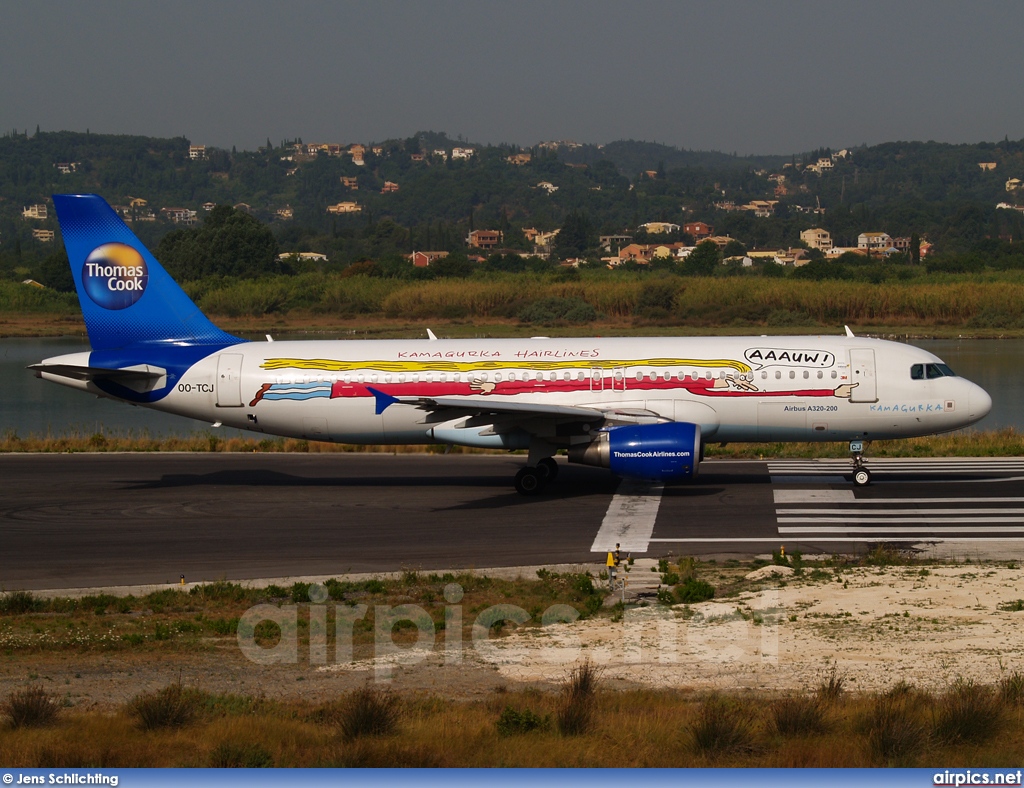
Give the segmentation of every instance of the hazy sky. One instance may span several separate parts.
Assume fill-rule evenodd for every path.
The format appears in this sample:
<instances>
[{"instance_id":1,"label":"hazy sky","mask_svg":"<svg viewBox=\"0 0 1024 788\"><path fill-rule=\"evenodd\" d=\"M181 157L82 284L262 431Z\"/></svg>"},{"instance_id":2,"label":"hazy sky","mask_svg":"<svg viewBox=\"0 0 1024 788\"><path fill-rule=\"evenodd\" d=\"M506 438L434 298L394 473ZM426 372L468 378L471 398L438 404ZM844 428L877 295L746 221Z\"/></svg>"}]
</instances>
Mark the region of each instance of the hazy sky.
<instances>
[{"instance_id":1,"label":"hazy sky","mask_svg":"<svg viewBox=\"0 0 1024 788\"><path fill-rule=\"evenodd\" d=\"M187 137L198 144L254 149L266 141L300 137L307 142L371 142L433 129L478 142L531 144L554 138L599 143L628 138L738 153L782 153L905 139L971 142L1024 138L1024 6L1017 0L961 2L930 0L761 1L593 2L454 0L447 2L144 2L3 0L0 21L0 130L67 130Z\"/></svg>"}]
</instances>

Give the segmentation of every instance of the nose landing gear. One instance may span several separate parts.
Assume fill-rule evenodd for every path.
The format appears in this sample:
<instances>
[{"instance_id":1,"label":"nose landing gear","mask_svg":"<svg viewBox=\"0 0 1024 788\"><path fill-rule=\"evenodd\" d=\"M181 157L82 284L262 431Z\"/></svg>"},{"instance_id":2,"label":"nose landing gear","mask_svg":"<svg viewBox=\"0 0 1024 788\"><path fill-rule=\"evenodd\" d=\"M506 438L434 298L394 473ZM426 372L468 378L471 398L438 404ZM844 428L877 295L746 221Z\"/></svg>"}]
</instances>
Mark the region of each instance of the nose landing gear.
<instances>
[{"instance_id":1,"label":"nose landing gear","mask_svg":"<svg viewBox=\"0 0 1024 788\"><path fill-rule=\"evenodd\" d=\"M853 483L857 486L865 486L871 483L871 473L866 467L863 455L864 445L862 441L850 441L850 451L853 463Z\"/></svg>"}]
</instances>

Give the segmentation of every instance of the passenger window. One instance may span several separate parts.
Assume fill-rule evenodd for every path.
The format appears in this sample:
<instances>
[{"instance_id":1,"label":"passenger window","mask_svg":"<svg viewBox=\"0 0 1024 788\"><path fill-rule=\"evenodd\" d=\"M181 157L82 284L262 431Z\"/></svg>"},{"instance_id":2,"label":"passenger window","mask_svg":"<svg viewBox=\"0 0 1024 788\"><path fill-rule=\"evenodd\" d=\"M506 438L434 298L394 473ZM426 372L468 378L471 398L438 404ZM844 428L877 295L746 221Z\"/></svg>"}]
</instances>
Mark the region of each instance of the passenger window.
<instances>
[{"instance_id":1,"label":"passenger window","mask_svg":"<svg viewBox=\"0 0 1024 788\"><path fill-rule=\"evenodd\" d=\"M803 377L805 380L809 378L809 373L806 369L804 372L803 370Z\"/></svg>"},{"instance_id":2,"label":"passenger window","mask_svg":"<svg viewBox=\"0 0 1024 788\"><path fill-rule=\"evenodd\" d=\"M819 380L823 378L823 372L820 370L818 370L817 373L817 377Z\"/></svg>"},{"instance_id":3,"label":"passenger window","mask_svg":"<svg viewBox=\"0 0 1024 788\"><path fill-rule=\"evenodd\" d=\"M571 379L571 373L567 371L563 373L563 380L566 381L570 381Z\"/></svg>"},{"instance_id":4,"label":"passenger window","mask_svg":"<svg viewBox=\"0 0 1024 788\"><path fill-rule=\"evenodd\" d=\"M778 380L782 378L782 374L781 371L776 371L775 374L775 378Z\"/></svg>"},{"instance_id":5,"label":"passenger window","mask_svg":"<svg viewBox=\"0 0 1024 788\"><path fill-rule=\"evenodd\" d=\"M385 382L390 383L392 382L393 378L392 374L387 374L385 377Z\"/></svg>"},{"instance_id":6,"label":"passenger window","mask_svg":"<svg viewBox=\"0 0 1024 788\"><path fill-rule=\"evenodd\" d=\"M831 373L831 377L834 381L837 377L837 373L834 369Z\"/></svg>"},{"instance_id":7,"label":"passenger window","mask_svg":"<svg viewBox=\"0 0 1024 788\"><path fill-rule=\"evenodd\" d=\"M653 371L649 373L648 377L651 382L652 382L656 381L657 377L657 373Z\"/></svg>"},{"instance_id":8,"label":"passenger window","mask_svg":"<svg viewBox=\"0 0 1024 788\"><path fill-rule=\"evenodd\" d=\"M502 374L499 372L495 374L495 381L501 381L502 379ZM442 383L444 380L444 375L442 375L441 377Z\"/></svg>"},{"instance_id":9,"label":"passenger window","mask_svg":"<svg viewBox=\"0 0 1024 788\"><path fill-rule=\"evenodd\" d=\"M638 382L643 380L643 373L641 372L637 372L635 376Z\"/></svg>"},{"instance_id":10,"label":"passenger window","mask_svg":"<svg viewBox=\"0 0 1024 788\"><path fill-rule=\"evenodd\" d=\"M762 379L766 379L768 378L768 374L766 371L762 371L761 373L761 377Z\"/></svg>"},{"instance_id":11,"label":"passenger window","mask_svg":"<svg viewBox=\"0 0 1024 788\"><path fill-rule=\"evenodd\" d=\"M550 373L549 374L549 381L556 381L557 379L557 374L558 373L552 372Z\"/></svg>"},{"instance_id":12,"label":"passenger window","mask_svg":"<svg viewBox=\"0 0 1024 788\"><path fill-rule=\"evenodd\" d=\"M920 364L913 364L910 369L910 376L912 380L920 380L924 379L924 365Z\"/></svg>"},{"instance_id":13,"label":"passenger window","mask_svg":"<svg viewBox=\"0 0 1024 788\"><path fill-rule=\"evenodd\" d=\"M791 379L795 379L796 375L795 371L791 370L789 373L789 378Z\"/></svg>"}]
</instances>

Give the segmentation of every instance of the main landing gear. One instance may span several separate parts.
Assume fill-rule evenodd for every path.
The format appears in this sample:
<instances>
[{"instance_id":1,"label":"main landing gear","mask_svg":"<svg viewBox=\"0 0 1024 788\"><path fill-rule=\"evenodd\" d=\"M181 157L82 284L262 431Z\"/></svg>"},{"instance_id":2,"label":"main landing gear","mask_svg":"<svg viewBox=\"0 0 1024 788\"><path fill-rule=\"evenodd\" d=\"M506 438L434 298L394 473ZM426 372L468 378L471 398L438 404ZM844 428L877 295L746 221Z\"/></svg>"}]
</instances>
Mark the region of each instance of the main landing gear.
<instances>
[{"instance_id":1,"label":"main landing gear","mask_svg":"<svg viewBox=\"0 0 1024 788\"><path fill-rule=\"evenodd\" d=\"M853 463L853 481L856 486L865 486L871 483L871 473L866 467L863 455L864 445L862 441L850 441L850 451Z\"/></svg>"},{"instance_id":2,"label":"main landing gear","mask_svg":"<svg viewBox=\"0 0 1024 788\"><path fill-rule=\"evenodd\" d=\"M526 466L518 471L514 480L516 491L523 495L535 495L540 493L546 485L557 477L559 469L557 462L551 457L544 457L537 462L535 466Z\"/></svg>"}]
</instances>

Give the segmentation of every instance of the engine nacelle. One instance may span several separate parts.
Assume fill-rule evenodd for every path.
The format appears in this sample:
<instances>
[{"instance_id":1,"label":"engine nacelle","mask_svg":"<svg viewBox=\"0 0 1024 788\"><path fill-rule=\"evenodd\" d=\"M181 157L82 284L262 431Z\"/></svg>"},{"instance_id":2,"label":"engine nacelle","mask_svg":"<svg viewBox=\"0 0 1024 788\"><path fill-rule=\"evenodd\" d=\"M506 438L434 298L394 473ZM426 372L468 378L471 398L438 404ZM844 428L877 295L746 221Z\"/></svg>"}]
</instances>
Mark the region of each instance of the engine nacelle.
<instances>
[{"instance_id":1,"label":"engine nacelle","mask_svg":"<svg viewBox=\"0 0 1024 788\"><path fill-rule=\"evenodd\" d=\"M572 447L569 451L569 461L608 468L621 476L662 481L677 481L691 479L697 475L700 458L701 440L700 426L692 423L673 422L667 423L615 427L599 434L598 438L585 446Z\"/></svg>"}]
</instances>

